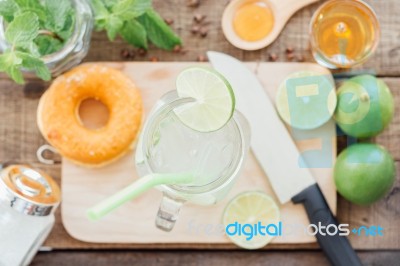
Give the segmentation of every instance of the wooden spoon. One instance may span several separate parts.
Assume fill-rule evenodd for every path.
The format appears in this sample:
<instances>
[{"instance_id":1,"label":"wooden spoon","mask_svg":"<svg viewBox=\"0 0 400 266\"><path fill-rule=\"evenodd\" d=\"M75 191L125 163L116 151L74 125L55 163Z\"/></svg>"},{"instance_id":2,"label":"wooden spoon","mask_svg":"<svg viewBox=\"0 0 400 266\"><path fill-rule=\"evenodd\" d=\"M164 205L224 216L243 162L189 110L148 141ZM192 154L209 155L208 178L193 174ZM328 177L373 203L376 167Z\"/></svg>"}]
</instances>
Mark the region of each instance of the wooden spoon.
<instances>
[{"instance_id":1,"label":"wooden spoon","mask_svg":"<svg viewBox=\"0 0 400 266\"><path fill-rule=\"evenodd\" d=\"M247 41L240 38L236 33L233 27L233 21L235 13L238 8L250 0L232 0L226 8L223 14L222 21L222 28L225 36L231 44L238 48L245 50L257 50L265 47L272 43L276 39L291 16L300 9L310 4L317 2L319 0L258 0L261 2L265 2L271 8L274 15L274 23L272 31L264 38L258 41Z\"/></svg>"}]
</instances>

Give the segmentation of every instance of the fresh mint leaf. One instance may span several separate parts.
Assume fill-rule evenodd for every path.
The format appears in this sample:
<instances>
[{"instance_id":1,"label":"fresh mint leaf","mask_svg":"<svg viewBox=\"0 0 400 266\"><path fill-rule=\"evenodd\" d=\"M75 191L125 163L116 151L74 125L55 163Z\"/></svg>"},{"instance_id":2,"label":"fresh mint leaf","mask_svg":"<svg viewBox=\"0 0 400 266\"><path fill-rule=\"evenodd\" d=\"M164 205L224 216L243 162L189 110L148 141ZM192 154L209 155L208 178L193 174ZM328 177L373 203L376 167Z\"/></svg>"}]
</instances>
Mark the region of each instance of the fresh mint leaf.
<instances>
[{"instance_id":1,"label":"fresh mint leaf","mask_svg":"<svg viewBox=\"0 0 400 266\"><path fill-rule=\"evenodd\" d=\"M154 44L158 47L168 50L172 50L176 45L180 45L181 41L180 39L165 22L158 13L153 10L149 10L138 18L139 22L143 25L147 32L148 39Z\"/></svg>"},{"instance_id":2,"label":"fresh mint leaf","mask_svg":"<svg viewBox=\"0 0 400 266\"><path fill-rule=\"evenodd\" d=\"M7 68L7 62L5 54L3 53L4 54L0 54L0 71L2 71L2 72L6 70Z\"/></svg>"},{"instance_id":3,"label":"fresh mint leaf","mask_svg":"<svg viewBox=\"0 0 400 266\"><path fill-rule=\"evenodd\" d=\"M40 21L44 23L46 20L46 12L44 6L42 6L38 0L14 0L16 4L17 4L19 8L21 13L30 11L31 12L35 13L39 18Z\"/></svg>"},{"instance_id":4,"label":"fresh mint leaf","mask_svg":"<svg viewBox=\"0 0 400 266\"><path fill-rule=\"evenodd\" d=\"M101 31L106 29L107 21L106 19L99 19L95 21L95 30L97 31Z\"/></svg>"},{"instance_id":5,"label":"fresh mint leaf","mask_svg":"<svg viewBox=\"0 0 400 266\"><path fill-rule=\"evenodd\" d=\"M5 54L0 54L0 70L1 72L5 72L5 71L7 68L7 66L5 62L4 61L3 55Z\"/></svg>"},{"instance_id":6,"label":"fresh mint leaf","mask_svg":"<svg viewBox=\"0 0 400 266\"><path fill-rule=\"evenodd\" d=\"M47 35L40 35L35 39L35 43L38 48L38 51L40 55L46 55L54 53L58 51L62 48L64 44L59 40Z\"/></svg>"},{"instance_id":7,"label":"fresh mint leaf","mask_svg":"<svg viewBox=\"0 0 400 266\"><path fill-rule=\"evenodd\" d=\"M111 41L115 40L118 33L123 34L120 32L123 28L124 24L129 22L136 17L140 16L142 14L151 7L151 0L123 0L119 1L113 0L92 0L92 7L95 13L96 27L97 30L101 30L106 29L108 37ZM140 47L147 46L147 44L142 41L143 30L137 34L139 38L137 42L141 43ZM140 30L142 30L139 26L135 25ZM126 37L126 30L125 30L124 33Z\"/></svg>"},{"instance_id":8,"label":"fresh mint leaf","mask_svg":"<svg viewBox=\"0 0 400 266\"><path fill-rule=\"evenodd\" d=\"M112 9L114 15L119 17L124 20L129 20L137 17L143 14L148 10L151 8L151 1L149 0L122 0L117 3Z\"/></svg>"},{"instance_id":9,"label":"fresh mint leaf","mask_svg":"<svg viewBox=\"0 0 400 266\"><path fill-rule=\"evenodd\" d=\"M44 0L44 5L46 9L47 17L47 27L55 31L59 31L63 29L68 15L71 12L72 8L71 2L66 0Z\"/></svg>"},{"instance_id":10,"label":"fresh mint leaf","mask_svg":"<svg viewBox=\"0 0 400 266\"><path fill-rule=\"evenodd\" d=\"M38 77L47 80L51 80L51 74L48 68L44 63L41 56L57 52L61 49L71 36L75 27L75 19L76 13L72 6L71 1L67 0L0 0L0 14L7 23L5 30L5 38L8 43L10 48L0 55L0 71L5 72L17 83L24 83L22 71L26 69L34 71Z\"/></svg>"},{"instance_id":11,"label":"fresh mint leaf","mask_svg":"<svg viewBox=\"0 0 400 266\"><path fill-rule=\"evenodd\" d=\"M17 83L22 84L24 81L23 77L19 69L21 67L22 63L22 59L18 57L14 51L9 50L0 55L0 71L4 71L5 72Z\"/></svg>"},{"instance_id":12,"label":"fresh mint leaf","mask_svg":"<svg viewBox=\"0 0 400 266\"><path fill-rule=\"evenodd\" d=\"M40 3L36 0L14 0L15 3L21 8L37 8Z\"/></svg>"},{"instance_id":13,"label":"fresh mint leaf","mask_svg":"<svg viewBox=\"0 0 400 266\"><path fill-rule=\"evenodd\" d=\"M16 54L22 61L22 67L23 67L30 70L35 71L36 75L42 79L46 81L50 80L51 78L51 74L49 70L42 60L39 58L33 56L28 53L18 52L16 52Z\"/></svg>"},{"instance_id":14,"label":"fresh mint leaf","mask_svg":"<svg viewBox=\"0 0 400 266\"><path fill-rule=\"evenodd\" d=\"M92 0L91 2L92 8L94 12L95 18L95 26L96 30L100 31L105 29L107 24L107 19L109 18L110 14L109 10L106 7L102 0Z\"/></svg>"},{"instance_id":15,"label":"fresh mint leaf","mask_svg":"<svg viewBox=\"0 0 400 266\"><path fill-rule=\"evenodd\" d=\"M12 22L8 25L6 29L5 36L6 40L13 46L25 47L26 46L35 39L38 34L39 28L39 23L37 15L31 12L25 12L21 14L16 16Z\"/></svg>"},{"instance_id":16,"label":"fresh mint leaf","mask_svg":"<svg viewBox=\"0 0 400 266\"><path fill-rule=\"evenodd\" d=\"M5 53L0 54L0 71L5 71L10 65L14 64L14 62L13 58L10 58L10 54L12 54L8 51L4 52Z\"/></svg>"},{"instance_id":17,"label":"fresh mint leaf","mask_svg":"<svg viewBox=\"0 0 400 266\"><path fill-rule=\"evenodd\" d=\"M115 6L118 1L119 0L101 0L106 8L110 11L111 11L114 6Z\"/></svg>"},{"instance_id":18,"label":"fresh mint leaf","mask_svg":"<svg viewBox=\"0 0 400 266\"><path fill-rule=\"evenodd\" d=\"M148 48L146 31L142 25L137 21L134 19L124 23L124 25L120 32L122 38L130 44L136 47L147 49Z\"/></svg>"},{"instance_id":19,"label":"fresh mint leaf","mask_svg":"<svg viewBox=\"0 0 400 266\"><path fill-rule=\"evenodd\" d=\"M50 72L48 68L45 64L36 64L34 70L37 76L43 80L46 81L50 81L52 77Z\"/></svg>"},{"instance_id":20,"label":"fresh mint leaf","mask_svg":"<svg viewBox=\"0 0 400 266\"><path fill-rule=\"evenodd\" d=\"M117 35L119 34L129 43L134 46L147 49L148 46L147 39L154 43L158 47L169 50L173 49L176 45L181 44L181 40L179 38L156 12L152 8L151 0L93 0L91 1L95 16L95 26L97 30L107 30L107 34L110 40L114 40Z\"/></svg>"},{"instance_id":21,"label":"fresh mint leaf","mask_svg":"<svg viewBox=\"0 0 400 266\"><path fill-rule=\"evenodd\" d=\"M2 16L7 23L10 23L14 18L14 14L18 12L19 8L16 3L12 0L4 0L2 1L0 0L0 16Z\"/></svg>"},{"instance_id":22,"label":"fresh mint leaf","mask_svg":"<svg viewBox=\"0 0 400 266\"><path fill-rule=\"evenodd\" d=\"M108 18L106 26L108 38L112 41L115 40L116 37L118 33L121 29L123 25L123 20L113 15Z\"/></svg>"},{"instance_id":23,"label":"fresh mint leaf","mask_svg":"<svg viewBox=\"0 0 400 266\"><path fill-rule=\"evenodd\" d=\"M64 27L60 32L59 30L58 35L62 40L66 40L65 41L69 39L75 29L75 14L74 12L70 12L67 16L65 22Z\"/></svg>"},{"instance_id":24,"label":"fresh mint leaf","mask_svg":"<svg viewBox=\"0 0 400 266\"><path fill-rule=\"evenodd\" d=\"M21 71L19 66L12 66L6 70L6 72L15 82L19 84L23 84L24 83L24 79Z\"/></svg>"},{"instance_id":25,"label":"fresh mint leaf","mask_svg":"<svg viewBox=\"0 0 400 266\"><path fill-rule=\"evenodd\" d=\"M40 51L39 53L39 49L35 42L31 42L29 43L23 47L20 47L23 49L19 49L30 53L34 56L39 56L37 57L41 56Z\"/></svg>"},{"instance_id":26,"label":"fresh mint leaf","mask_svg":"<svg viewBox=\"0 0 400 266\"><path fill-rule=\"evenodd\" d=\"M0 66L2 70L6 70L9 66L22 64L22 59L19 58L15 53L15 52L8 50L10 51L7 51L2 54L0 54Z\"/></svg>"},{"instance_id":27,"label":"fresh mint leaf","mask_svg":"<svg viewBox=\"0 0 400 266\"><path fill-rule=\"evenodd\" d=\"M20 84L24 83L24 79L20 68L25 68L36 72L36 75L44 80L50 80L51 75L47 67L40 58L33 56L26 52L17 51L13 51L9 50L2 54L0 54L0 71L6 72L15 82Z\"/></svg>"},{"instance_id":28,"label":"fresh mint leaf","mask_svg":"<svg viewBox=\"0 0 400 266\"><path fill-rule=\"evenodd\" d=\"M91 3L92 8L94 12L96 20L97 19L106 19L110 14L110 13L105 4L102 0L92 0Z\"/></svg>"}]
</instances>

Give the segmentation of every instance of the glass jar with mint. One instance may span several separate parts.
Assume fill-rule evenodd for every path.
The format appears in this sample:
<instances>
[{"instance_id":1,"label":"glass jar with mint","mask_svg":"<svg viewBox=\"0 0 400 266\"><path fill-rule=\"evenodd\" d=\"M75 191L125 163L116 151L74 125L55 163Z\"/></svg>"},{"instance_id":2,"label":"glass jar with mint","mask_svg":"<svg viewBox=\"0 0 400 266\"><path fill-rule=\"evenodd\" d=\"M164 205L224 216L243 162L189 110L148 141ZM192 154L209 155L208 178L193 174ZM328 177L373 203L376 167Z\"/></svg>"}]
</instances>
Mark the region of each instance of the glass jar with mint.
<instances>
[{"instance_id":1,"label":"glass jar with mint","mask_svg":"<svg viewBox=\"0 0 400 266\"><path fill-rule=\"evenodd\" d=\"M89 1L84 0L0 0L0 71L5 72L17 83L24 83L22 72L35 72L37 76L45 80L50 80L52 76L56 76L80 63L87 53L89 48L91 34L93 27L93 16Z\"/></svg>"}]
</instances>

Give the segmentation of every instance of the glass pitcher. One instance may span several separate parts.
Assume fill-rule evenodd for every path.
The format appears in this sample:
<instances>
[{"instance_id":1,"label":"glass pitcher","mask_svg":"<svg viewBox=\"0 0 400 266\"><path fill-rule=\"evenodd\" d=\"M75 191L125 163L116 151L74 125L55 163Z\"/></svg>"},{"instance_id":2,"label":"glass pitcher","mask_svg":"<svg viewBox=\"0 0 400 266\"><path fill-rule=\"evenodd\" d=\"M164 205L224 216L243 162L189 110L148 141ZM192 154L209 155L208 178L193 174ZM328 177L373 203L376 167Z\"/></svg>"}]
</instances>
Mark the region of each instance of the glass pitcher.
<instances>
[{"instance_id":1,"label":"glass pitcher","mask_svg":"<svg viewBox=\"0 0 400 266\"><path fill-rule=\"evenodd\" d=\"M171 231L176 221L182 204L186 202L202 205L212 205L221 200L229 191L240 174L249 150L250 136L249 125L243 115L236 111L228 123L217 131L204 133L193 130L184 125L174 113L174 109L191 101L191 98L179 98L176 91L171 91L162 97L150 113L140 137L136 151L136 164L140 176L156 173L181 173L186 172L191 173L196 177L192 183L184 185L162 185L156 188L163 192L163 198L156 219L156 226L165 231Z\"/></svg>"}]
</instances>

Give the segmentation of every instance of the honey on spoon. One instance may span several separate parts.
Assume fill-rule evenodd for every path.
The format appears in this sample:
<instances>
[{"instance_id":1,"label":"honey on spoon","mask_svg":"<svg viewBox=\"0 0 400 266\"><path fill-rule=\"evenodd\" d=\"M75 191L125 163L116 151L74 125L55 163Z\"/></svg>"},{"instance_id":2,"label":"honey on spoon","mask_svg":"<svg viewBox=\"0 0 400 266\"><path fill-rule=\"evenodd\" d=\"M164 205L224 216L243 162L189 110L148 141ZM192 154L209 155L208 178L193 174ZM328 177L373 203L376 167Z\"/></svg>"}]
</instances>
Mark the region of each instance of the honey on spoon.
<instances>
[{"instance_id":1,"label":"honey on spoon","mask_svg":"<svg viewBox=\"0 0 400 266\"><path fill-rule=\"evenodd\" d=\"M222 19L222 27L224 35L231 44L238 48L245 50L256 50L264 48L273 42L278 36L291 16L297 11L306 6L319 0L232 0L225 9Z\"/></svg>"},{"instance_id":2,"label":"honey on spoon","mask_svg":"<svg viewBox=\"0 0 400 266\"><path fill-rule=\"evenodd\" d=\"M266 2L257 0L251 0L253 1L248 1L243 4L236 10L232 23L233 23L233 27L237 35L242 39L246 41L258 41L266 37L271 31L273 27L274 23L274 18L273 13L271 9Z\"/></svg>"}]
</instances>

